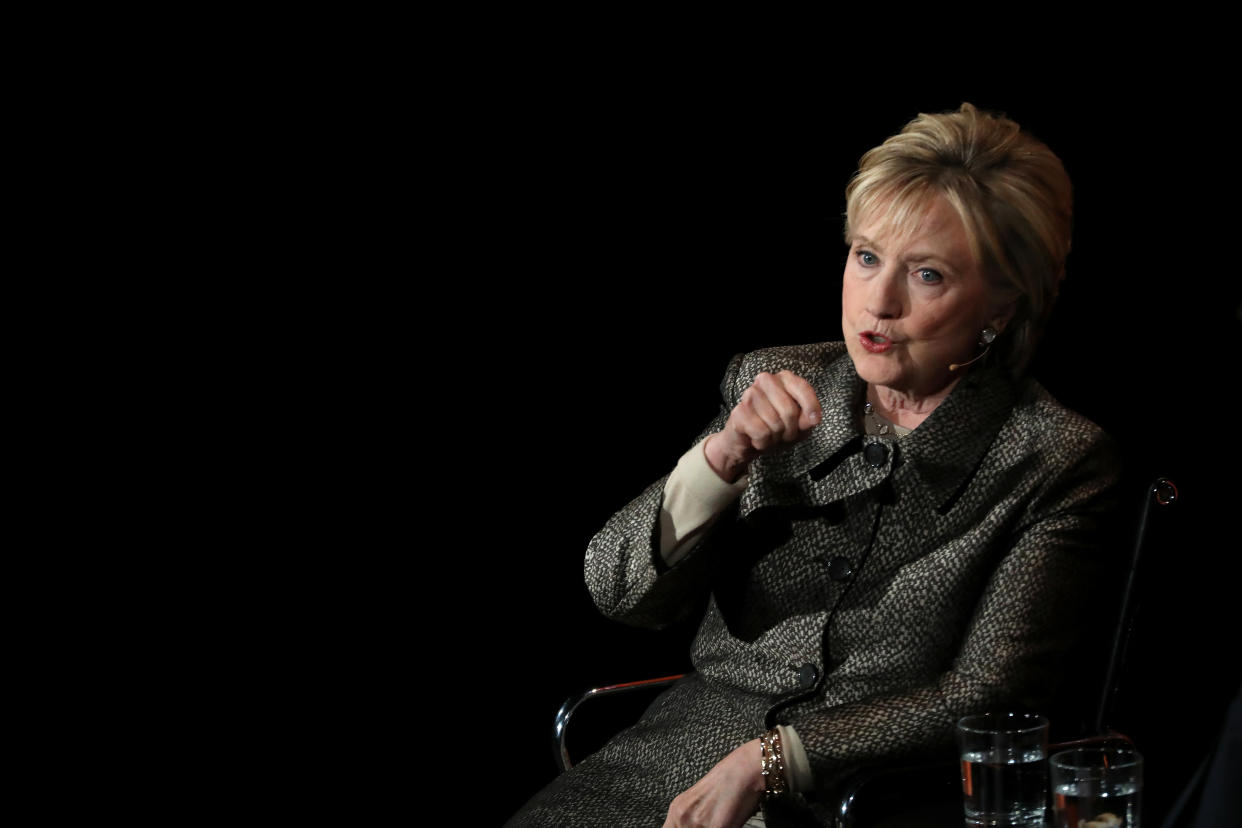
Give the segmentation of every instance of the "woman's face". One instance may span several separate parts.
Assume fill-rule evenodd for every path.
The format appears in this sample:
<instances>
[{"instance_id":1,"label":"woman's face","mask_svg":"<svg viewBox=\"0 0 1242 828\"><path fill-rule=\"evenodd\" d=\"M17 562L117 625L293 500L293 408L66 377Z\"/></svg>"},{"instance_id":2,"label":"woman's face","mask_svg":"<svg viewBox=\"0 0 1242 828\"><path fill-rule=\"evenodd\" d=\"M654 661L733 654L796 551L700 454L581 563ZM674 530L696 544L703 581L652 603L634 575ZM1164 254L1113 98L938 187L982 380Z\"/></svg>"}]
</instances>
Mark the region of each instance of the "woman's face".
<instances>
[{"instance_id":1,"label":"woman's face","mask_svg":"<svg viewBox=\"0 0 1242 828\"><path fill-rule=\"evenodd\" d=\"M1008 317L997 313L990 299L990 289L972 253L964 227L958 215L942 196L935 196L913 232L904 238L890 231L879 209L877 218L867 218L854 230L843 279L843 330L847 348L859 375L868 382L918 398L935 395L949 387L961 374L949 371L949 364L964 362L977 355L981 329L990 324L999 331Z\"/></svg>"}]
</instances>

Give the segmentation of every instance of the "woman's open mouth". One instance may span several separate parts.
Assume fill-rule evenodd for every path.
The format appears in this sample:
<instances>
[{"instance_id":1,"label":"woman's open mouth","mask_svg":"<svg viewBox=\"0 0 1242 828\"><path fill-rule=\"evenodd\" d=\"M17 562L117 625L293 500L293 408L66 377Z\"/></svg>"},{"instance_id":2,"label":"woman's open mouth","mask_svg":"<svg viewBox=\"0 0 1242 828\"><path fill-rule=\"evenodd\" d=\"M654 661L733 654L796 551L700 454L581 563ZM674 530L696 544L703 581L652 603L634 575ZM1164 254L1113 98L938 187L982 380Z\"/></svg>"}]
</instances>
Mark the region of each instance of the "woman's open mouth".
<instances>
[{"instance_id":1,"label":"woman's open mouth","mask_svg":"<svg viewBox=\"0 0 1242 828\"><path fill-rule=\"evenodd\" d=\"M893 345L892 341L888 338L872 331L865 331L860 334L860 343L869 353L881 353L888 350Z\"/></svg>"}]
</instances>

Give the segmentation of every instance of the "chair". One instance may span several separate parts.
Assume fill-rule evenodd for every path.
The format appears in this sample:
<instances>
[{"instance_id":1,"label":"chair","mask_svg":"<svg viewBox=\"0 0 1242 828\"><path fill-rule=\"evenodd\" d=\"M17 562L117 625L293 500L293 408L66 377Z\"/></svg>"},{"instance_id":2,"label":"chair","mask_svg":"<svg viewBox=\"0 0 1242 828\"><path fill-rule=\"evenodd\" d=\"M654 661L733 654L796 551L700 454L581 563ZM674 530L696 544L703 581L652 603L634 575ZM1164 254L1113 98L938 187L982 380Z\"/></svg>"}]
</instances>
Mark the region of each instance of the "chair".
<instances>
[{"instance_id":1,"label":"chair","mask_svg":"<svg viewBox=\"0 0 1242 828\"><path fill-rule=\"evenodd\" d=\"M835 810L835 828L896 825L912 828L943 825L961 819L960 772L957 761L886 767L865 768L852 775L841 788ZM1159 476L1146 486L1135 523L1134 541L1124 558L1124 574L1107 641L1101 642L1110 654L1098 684L1099 692L1085 725L1076 729L1089 735L1084 738L1055 742L1049 745L1050 751L1117 740L1129 743L1129 738L1113 729L1110 723L1132 634L1137 606L1136 584L1155 514L1166 511L1181 497L1173 481ZM680 674L589 689L566 699L556 714L553 732L554 751L558 768L563 771L573 766L567 744L568 725L576 712L587 701L666 687L681 678ZM1077 657L1098 661L1099 648L1079 653Z\"/></svg>"}]
</instances>

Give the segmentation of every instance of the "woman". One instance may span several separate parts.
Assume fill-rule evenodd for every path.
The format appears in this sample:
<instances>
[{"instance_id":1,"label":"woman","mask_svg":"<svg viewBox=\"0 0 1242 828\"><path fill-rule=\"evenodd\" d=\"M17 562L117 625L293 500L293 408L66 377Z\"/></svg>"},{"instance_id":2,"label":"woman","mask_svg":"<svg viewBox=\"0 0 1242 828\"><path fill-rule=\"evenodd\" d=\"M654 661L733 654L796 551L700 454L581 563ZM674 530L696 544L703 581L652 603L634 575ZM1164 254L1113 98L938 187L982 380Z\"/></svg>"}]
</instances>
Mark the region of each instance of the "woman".
<instances>
[{"instance_id":1,"label":"woman","mask_svg":"<svg viewBox=\"0 0 1242 828\"><path fill-rule=\"evenodd\" d=\"M710 596L692 651L695 671L664 693L634 726L550 785L513 819L512 825L738 825L812 816L827 821L827 794L857 766L948 751L957 718L986 708L1040 706L1051 696L1058 657L1068 647L1092 556L1092 537L1116 474L1112 445L1097 427L1059 405L1024 371L1054 300L1069 248L1072 189L1057 156L1010 121L963 105L958 112L921 116L863 158L847 190L846 239L850 246L842 287L844 342L760 350L734 358L721 386L726 406L677 466L612 518L587 548L586 580L595 602L608 616L644 626L666 626Z\"/></svg>"}]
</instances>

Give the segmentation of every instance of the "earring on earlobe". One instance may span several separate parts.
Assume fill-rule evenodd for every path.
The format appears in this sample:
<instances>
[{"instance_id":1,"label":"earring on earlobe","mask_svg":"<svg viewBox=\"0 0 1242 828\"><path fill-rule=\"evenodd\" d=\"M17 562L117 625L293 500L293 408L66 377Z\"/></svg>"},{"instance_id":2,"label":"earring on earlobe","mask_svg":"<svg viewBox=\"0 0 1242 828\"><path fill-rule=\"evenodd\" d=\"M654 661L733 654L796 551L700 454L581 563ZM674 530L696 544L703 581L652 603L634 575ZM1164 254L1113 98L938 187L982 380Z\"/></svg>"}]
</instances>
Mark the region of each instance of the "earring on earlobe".
<instances>
[{"instance_id":1,"label":"earring on earlobe","mask_svg":"<svg viewBox=\"0 0 1242 828\"><path fill-rule=\"evenodd\" d=\"M981 359L989 352L991 343L996 339L998 333L994 328L989 325L984 328L981 332L979 340L979 345L984 346L984 351L979 355L964 363L954 363L949 366L949 371L955 371L963 367Z\"/></svg>"}]
</instances>

